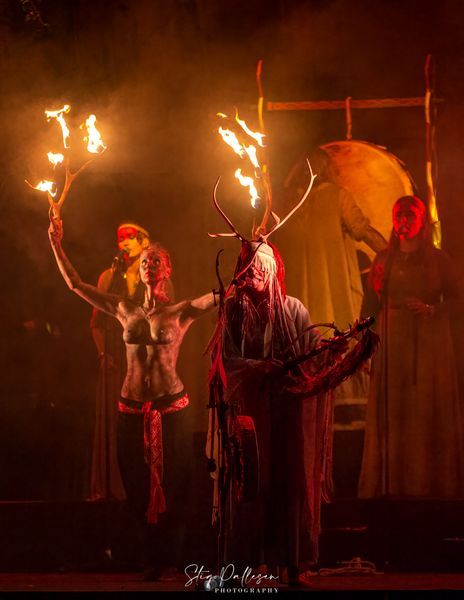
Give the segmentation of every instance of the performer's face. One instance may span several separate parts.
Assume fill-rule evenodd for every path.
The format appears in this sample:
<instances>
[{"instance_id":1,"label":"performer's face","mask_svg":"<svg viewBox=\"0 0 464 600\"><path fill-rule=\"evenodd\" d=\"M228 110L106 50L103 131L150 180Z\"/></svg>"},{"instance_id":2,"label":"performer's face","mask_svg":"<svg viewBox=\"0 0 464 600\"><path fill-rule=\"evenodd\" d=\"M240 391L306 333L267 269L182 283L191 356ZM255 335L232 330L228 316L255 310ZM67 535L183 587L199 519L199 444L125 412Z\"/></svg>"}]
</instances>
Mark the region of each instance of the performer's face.
<instances>
[{"instance_id":1,"label":"performer's face","mask_svg":"<svg viewBox=\"0 0 464 600\"><path fill-rule=\"evenodd\" d=\"M148 243L148 239L145 238L139 241L137 229L130 227L126 227L118 229L118 246L120 250L124 251L128 258L135 258L139 256L144 248Z\"/></svg>"},{"instance_id":2,"label":"performer's face","mask_svg":"<svg viewBox=\"0 0 464 600\"><path fill-rule=\"evenodd\" d=\"M424 225L425 211L415 204L399 203L394 206L393 211L393 227L397 237L401 240L409 240L415 238L421 231Z\"/></svg>"},{"instance_id":3,"label":"performer's face","mask_svg":"<svg viewBox=\"0 0 464 600\"><path fill-rule=\"evenodd\" d=\"M269 284L269 280L267 275L265 271L261 269L256 265L252 264L248 269L245 275L245 284L247 289L255 293L264 293L267 289Z\"/></svg>"},{"instance_id":4,"label":"performer's face","mask_svg":"<svg viewBox=\"0 0 464 600\"><path fill-rule=\"evenodd\" d=\"M161 256L152 248L147 249L142 251L140 258L140 276L141 280L144 284L153 286L155 284L168 276L168 268L165 259Z\"/></svg>"}]
</instances>

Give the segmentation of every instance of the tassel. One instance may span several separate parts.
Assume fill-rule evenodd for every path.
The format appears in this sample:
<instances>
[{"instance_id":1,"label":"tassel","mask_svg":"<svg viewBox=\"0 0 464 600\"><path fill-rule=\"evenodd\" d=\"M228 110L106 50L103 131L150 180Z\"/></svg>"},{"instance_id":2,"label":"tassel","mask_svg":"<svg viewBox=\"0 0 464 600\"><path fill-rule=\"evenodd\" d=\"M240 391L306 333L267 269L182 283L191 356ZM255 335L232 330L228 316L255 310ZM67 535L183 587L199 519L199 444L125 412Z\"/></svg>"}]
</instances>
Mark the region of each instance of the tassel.
<instances>
[{"instance_id":1,"label":"tassel","mask_svg":"<svg viewBox=\"0 0 464 600\"><path fill-rule=\"evenodd\" d=\"M157 477L153 477L153 473L152 472L151 481L151 486L149 504L146 513L146 519L147 523L154 524L158 523L158 514L166 512L166 502L164 493L162 488L160 484L157 480Z\"/></svg>"}]
</instances>

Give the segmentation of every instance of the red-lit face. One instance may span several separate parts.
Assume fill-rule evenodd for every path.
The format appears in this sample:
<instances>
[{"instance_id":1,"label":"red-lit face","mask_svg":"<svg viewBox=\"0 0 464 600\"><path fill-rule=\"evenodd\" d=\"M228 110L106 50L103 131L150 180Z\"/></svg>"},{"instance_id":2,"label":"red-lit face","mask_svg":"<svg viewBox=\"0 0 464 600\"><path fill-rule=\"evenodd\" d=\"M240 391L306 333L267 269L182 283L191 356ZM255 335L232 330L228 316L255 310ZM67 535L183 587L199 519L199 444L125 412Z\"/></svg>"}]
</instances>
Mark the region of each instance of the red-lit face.
<instances>
[{"instance_id":1,"label":"red-lit face","mask_svg":"<svg viewBox=\"0 0 464 600\"><path fill-rule=\"evenodd\" d=\"M153 248L149 248L142 251L140 259L140 276L141 280L144 284L154 286L158 281L170 277L170 269L164 257L156 252Z\"/></svg>"},{"instance_id":2,"label":"red-lit face","mask_svg":"<svg viewBox=\"0 0 464 600\"><path fill-rule=\"evenodd\" d=\"M245 275L245 281L246 287L250 290L252 290L256 293L263 293L268 288L269 284L269 279L268 274L257 265L253 263L248 269Z\"/></svg>"},{"instance_id":3,"label":"red-lit face","mask_svg":"<svg viewBox=\"0 0 464 600\"><path fill-rule=\"evenodd\" d=\"M401 240L410 240L416 237L421 231L424 225L425 215L425 210L413 203L399 203L394 206L393 211L393 227L397 237Z\"/></svg>"},{"instance_id":4,"label":"red-lit face","mask_svg":"<svg viewBox=\"0 0 464 600\"><path fill-rule=\"evenodd\" d=\"M148 241L145 237L140 243L138 237L139 233L136 228L130 227L124 227L118 229L118 246L120 250L124 251L129 258L135 258L139 256Z\"/></svg>"}]
</instances>

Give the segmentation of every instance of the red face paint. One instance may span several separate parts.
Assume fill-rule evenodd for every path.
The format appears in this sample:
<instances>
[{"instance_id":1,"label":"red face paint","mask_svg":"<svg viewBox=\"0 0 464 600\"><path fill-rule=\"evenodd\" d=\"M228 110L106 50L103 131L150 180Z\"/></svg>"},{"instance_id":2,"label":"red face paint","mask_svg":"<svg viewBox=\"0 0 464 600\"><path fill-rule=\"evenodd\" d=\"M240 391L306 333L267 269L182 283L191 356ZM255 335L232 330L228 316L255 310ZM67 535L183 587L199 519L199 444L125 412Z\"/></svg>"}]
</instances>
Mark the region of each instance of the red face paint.
<instances>
[{"instance_id":1,"label":"red face paint","mask_svg":"<svg viewBox=\"0 0 464 600\"><path fill-rule=\"evenodd\" d=\"M118 243L121 244L124 240L137 238L138 232L135 228L130 227L126 227L124 228L120 228L118 231Z\"/></svg>"},{"instance_id":2,"label":"red face paint","mask_svg":"<svg viewBox=\"0 0 464 600\"><path fill-rule=\"evenodd\" d=\"M425 219L425 207L423 207L418 203L408 202L410 203L402 202L396 204L393 208L393 227L396 234L399 239L410 240L416 237L421 231L424 225Z\"/></svg>"},{"instance_id":3,"label":"red face paint","mask_svg":"<svg viewBox=\"0 0 464 600\"><path fill-rule=\"evenodd\" d=\"M124 227L118 229L118 246L120 250L124 251L126 259L133 259L139 256L143 248L143 247L139 239L139 231L132 227Z\"/></svg>"}]
</instances>

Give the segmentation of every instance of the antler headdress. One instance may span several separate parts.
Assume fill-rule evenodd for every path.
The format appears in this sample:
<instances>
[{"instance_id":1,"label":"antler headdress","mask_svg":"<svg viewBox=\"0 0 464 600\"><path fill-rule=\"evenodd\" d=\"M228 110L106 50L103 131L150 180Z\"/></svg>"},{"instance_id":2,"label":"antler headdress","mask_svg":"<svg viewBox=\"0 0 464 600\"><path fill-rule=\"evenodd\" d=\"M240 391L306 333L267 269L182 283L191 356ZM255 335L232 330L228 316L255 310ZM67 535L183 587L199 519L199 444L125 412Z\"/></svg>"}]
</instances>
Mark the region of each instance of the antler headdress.
<instances>
[{"instance_id":1,"label":"antler headdress","mask_svg":"<svg viewBox=\"0 0 464 600\"><path fill-rule=\"evenodd\" d=\"M232 231L231 233L223 233L207 234L211 237L235 237L242 242L251 241L267 243L269 237L283 225L303 204L310 193L317 175L313 173L310 162L306 159L310 176L310 180L306 190L297 205L282 219L271 209L270 195L267 193L265 213L259 226L254 229L252 233L252 240L248 240L238 232L236 228L219 205L217 198L217 190L220 180L220 176L217 180L213 191L213 202L215 207L226 222ZM269 231L266 232L267 222L270 215L276 221Z\"/></svg>"}]
</instances>

